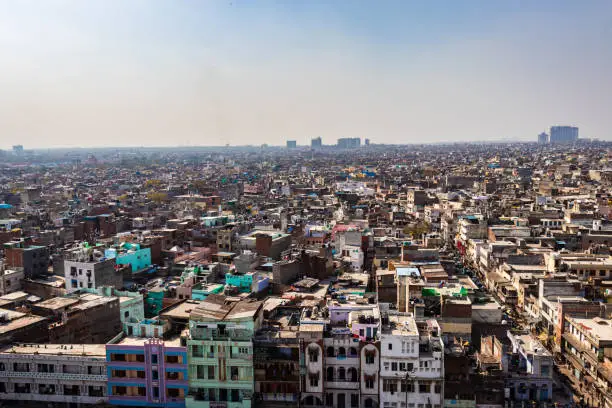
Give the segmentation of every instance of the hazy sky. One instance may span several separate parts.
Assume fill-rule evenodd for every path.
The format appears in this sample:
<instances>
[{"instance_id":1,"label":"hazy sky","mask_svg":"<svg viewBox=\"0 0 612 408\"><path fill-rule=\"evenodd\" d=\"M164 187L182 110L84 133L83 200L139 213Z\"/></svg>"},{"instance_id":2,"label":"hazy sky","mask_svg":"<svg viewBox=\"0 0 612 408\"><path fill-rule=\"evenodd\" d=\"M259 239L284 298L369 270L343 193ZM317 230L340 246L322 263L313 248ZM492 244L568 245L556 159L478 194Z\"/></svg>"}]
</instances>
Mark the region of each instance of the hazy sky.
<instances>
[{"instance_id":1,"label":"hazy sky","mask_svg":"<svg viewBox=\"0 0 612 408\"><path fill-rule=\"evenodd\" d=\"M22 143L25 147L262 144L284 144L290 138L303 145L319 134L327 144L341 137L368 137L374 142L402 143L502 139L530 140L553 124L580 125L581 137L612 138L612 1L511 0L332 1L292 0L277 2L246 0L141 0L0 0L0 148Z\"/></svg>"}]
</instances>

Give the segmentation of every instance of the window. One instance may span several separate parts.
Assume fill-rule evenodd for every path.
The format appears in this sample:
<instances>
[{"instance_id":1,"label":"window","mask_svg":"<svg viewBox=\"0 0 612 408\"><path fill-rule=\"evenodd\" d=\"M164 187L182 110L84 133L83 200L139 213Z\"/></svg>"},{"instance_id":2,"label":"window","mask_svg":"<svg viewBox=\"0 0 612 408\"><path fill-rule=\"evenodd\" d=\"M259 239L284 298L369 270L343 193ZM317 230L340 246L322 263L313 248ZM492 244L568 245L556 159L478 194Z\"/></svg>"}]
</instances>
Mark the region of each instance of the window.
<instances>
[{"instance_id":1,"label":"window","mask_svg":"<svg viewBox=\"0 0 612 408\"><path fill-rule=\"evenodd\" d=\"M406 392L412 393L416 391L415 390L414 383L411 381L402 381L401 384L401 392L405 393Z\"/></svg>"},{"instance_id":2,"label":"window","mask_svg":"<svg viewBox=\"0 0 612 408\"><path fill-rule=\"evenodd\" d=\"M429 393L430 391L430 384L426 383L419 383L419 393Z\"/></svg>"},{"instance_id":3,"label":"window","mask_svg":"<svg viewBox=\"0 0 612 408\"><path fill-rule=\"evenodd\" d=\"M318 360L318 352L317 350L313 350L311 349L309 353L309 361L312 362L317 362Z\"/></svg>"},{"instance_id":4,"label":"window","mask_svg":"<svg viewBox=\"0 0 612 408\"><path fill-rule=\"evenodd\" d=\"M399 364L399 370L402 371L406 371L406 363L402 362L400 363Z\"/></svg>"},{"instance_id":5,"label":"window","mask_svg":"<svg viewBox=\"0 0 612 408\"><path fill-rule=\"evenodd\" d=\"M383 391L386 392L393 394L396 392L397 392L397 385L395 380L385 380L387 379L383 380Z\"/></svg>"},{"instance_id":6,"label":"window","mask_svg":"<svg viewBox=\"0 0 612 408\"><path fill-rule=\"evenodd\" d=\"M166 363L171 364L179 364L179 356L173 355L169 355L167 356L166 357Z\"/></svg>"},{"instance_id":7,"label":"window","mask_svg":"<svg viewBox=\"0 0 612 408\"><path fill-rule=\"evenodd\" d=\"M392 362L391 365L391 370L393 371L397 371L398 367L398 363L396 362Z\"/></svg>"},{"instance_id":8,"label":"window","mask_svg":"<svg viewBox=\"0 0 612 408\"><path fill-rule=\"evenodd\" d=\"M231 392L231 401L234 402L241 402L240 393L241 392L237 389L232 389Z\"/></svg>"},{"instance_id":9,"label":"window","mask_svg":"<svg viewBox=\"0 0 612 408\"><path fill-rule=\"evenodd\" d=\"M208 379L215 379L215 366L213 365L209 365L208 368Z\"/></svg>"},{"instance_id":10,"label":"window","mask_svg":"<svg viewBox=\"0 0 612 408\"><path fill-rule=\"evenodd\" d=\"M112 374L112 377L122 378L126 377L126 371L124 370L113 370L111 374Z\"/></svg>"},{"instance_id":11,"label":"window","mask_svg":"<svg viewBox=\"0 0 612 408\"><path fill-rule=\"evenodd\" d=\"M192 345L192 353L193 357L198 358L204 357L203 356L203 350L202 346L196 345Z\"/></svg>"},{"instance_id":12,"label":"window","mask_svg":"<svg viewBox=\"0 0 612 408\"><path fill-rule=\"evenodd\" d=\"M126 356L127 355L123 354L112 353L111 356L111 361L126 361Z\"/></svg>"},{"instance_id":13,"label":"window","mask_svg":"<svg viewBox=\"0 0 612 408\"><path fill-rule=\"evenodd\" d=\"M334 381L334 372L333 367L328 367L326 373L326 377L327 381Z\"/></svg>"},{"instance_id":14,"label":"window","mask_svg":"<svg viewBox=\"0 0 612 408\"><path fill-rule=\"evenodd\" d=\"M152 379L154 380L158 380L159 378L159 374L158 370L153 370L152 373Z\"/></svg>"},{"instance_id":15,"label":"window","mask_svg":"<svg viewBox=\"0 0 612 408\"><path fill-rule=\"evenodd\" d=\"M158 355L156 354L152 354L151 356L152 364L158 364Z\"/></svg>"},{"instance_id":16,"label":"window","mask_svg":"<svg viewBox=\"0 0 612 408\"><path fill-rule=\"evenodd\" d=\"M318 387L319 377L314 375L309 377L310 382L310 386L313 387Z\"/></svg>"},{"instance_id":17,"label":"window","mask_svg":"<svg viewBox=\"0 0 612 408\"><path fill-rule=\"evenodd\" d=\"M368 389L373 389L374 387L374 377L369 377L365 379L365 387Z\"/></svg>"},{"instance_id":18,"label":"window","mask_svg":"<svg viewBox=\"0 0 612 408\"><path fill-rule=\"evenodd\" d=\"M412 371L414 370L414 366L413 363L407 363L407 370L405 371Z\"/></svg>"},{"instance_id":19,"label":"window","mask_svg":"<svg viewBox=\"0 0 612 408\"><path fill-rule=\"evenodd\" d=\"M441 393L441 384L437 383L435 383L434 388L434 392L438 394Z\"/></svg>"},{"instance_id":20,"label":"window","mask_svg":"<svg viewBox=\"0 0 612 408\"><path fill-rule=\"evenodd\" d=\"M338 370L338 380L340 381L344 381L346 378L346 372L344 367L340 367Z\"/></svg>"},{"instance_id":21,"label":"window","mask_svg":"<svg viewBox=\"0 0 612 408\"><path fill-rule=\"evenodd\" d=\"M422 368L428 368L429 364L429 362L427 361L419 361L419 367Z\"/></svg>"},{"instance_id":22,"label":"window","mask_svg":"<svg viewBox=\"0 0 612 408\"><path fill-rule=\"evenodd\" d=\"M128 318L129 316L129 311L125 311L124 316L124 318Z\"/></svg>"},{"instance_id":23,"label":"window","mask_svg":"<svg viewBox=\"0 0 612 408\"><path fill-rule=\"evenodd\" d=\"M234 380L238 380L239 374L239 372L238 367L230 367L230 371L231 379Z\"/></svg>"},{"instance_id":24,"label":"window","mask_svg":"<svg viewBox=\"0 0 612 408\"><path fill-rule=\"evenodd\" d=\"M393 346L392 348L392 343L389 343L388 346L388 350L392 350Z\"/></svg>"},{"instance_id":25,"label":"window","mask_svg":"<svg viewBox=\"0 0 612 408\"><path fill-rule=\"evenodd\" d=\"M357 394L351 394L351 407L358 407L359 405L359 398Z\"/></svg>"},{"instance_id":26,"label":"window","mask_svg":"<svg viewBox=\"0 0 612 408\"><path fill-rule=\"evenodd\" d=\"M373 353L367 353L366 355L366 359L365 359L366 364L374 364L375 354Z\"/></svg>"},{"instance_id":27,"label":"window","mask_svg":"<svg viewBox=\"0 0 612 408\"><path fill-rule=\"evenodd\" d=\"M331 407L333 406L333 393L327 393L325 398L326 406Z\"/></svg>"}]
</instances>

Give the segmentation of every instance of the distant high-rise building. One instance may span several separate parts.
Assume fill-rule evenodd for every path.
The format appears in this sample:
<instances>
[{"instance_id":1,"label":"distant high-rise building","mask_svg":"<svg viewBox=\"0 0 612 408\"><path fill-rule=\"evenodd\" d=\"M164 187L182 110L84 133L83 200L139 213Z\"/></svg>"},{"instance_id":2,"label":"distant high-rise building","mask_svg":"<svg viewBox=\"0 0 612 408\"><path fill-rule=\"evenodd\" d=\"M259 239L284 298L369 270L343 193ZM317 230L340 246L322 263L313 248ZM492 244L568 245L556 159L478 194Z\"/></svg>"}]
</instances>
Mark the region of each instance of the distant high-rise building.
<instances>
[{"instance_id":1,"label":"distant high-rise building","mask_svg":"<svg viewBox=\"0 0 612 408\"><path fill-rule=\"evenodd\" d=\"M548 144L549 140L548 139L548 134L544 132L543 132L538 135L538 144Z\"/></svg>"},{"instance_id":2,"label":"distant high-rise building","mask_svg":"<svg viewBox=\"0 0 612 408\"><path fill-rule=\"evenodd\" d=\"M286 145L286 147L292 149L297 147L297 142L294 140L287 140Z\"/></svg>"},{"instance_id":3,"label":"distant high-rise building","mask_svg":"<svg viewBox=\"0 0 612 408\"><path fill-rule=\"evenodd\" d=\"M315 149L317 148L321 148L322 146L322 139L321 137L311 138L311 148Z\"/></svg>"},{"instance_id":4,"label":"distant high-rise building","mask_svg":"<svg viewBox=\"0 0 612 408\"><path fill-rule=\"evenodd\" d=\"M23 153L23 149L24 150L22 145L14 145L12 148L14 154L19 155L21 155Z\"/></svg>"},{"instance_id":5,"label":"distant high-rise building","mask_svg":"<svg viewBox=\"0 0 612 408\"><path fill-rule=\"evenodd\" d=\"M366 138L364 141L364 145L367 146L371 145L370 144L370 139Z\"/></svg>"},{"instance_id":6,"label":"distant high-rise building","mask_svg":"<svg viewBox=\"0 0 612 408\"><path fill-rule=\"evenodd\" d=\"M568 126L552 126L550 129L550 144L559 143L573 143L577 141L579 132L578 127Z\"/></svg>"},{"instance_id":7,"label":"distant high-rise building","mask_svg":"<svg viewBox=\"0 0 612 408\"><path fill-rule=\"evenodd\" d=\"M360 147L361 142L361 138L340 138L337 143L337 147L343 149L351 149Z\"/></svg>"}]
</instances>

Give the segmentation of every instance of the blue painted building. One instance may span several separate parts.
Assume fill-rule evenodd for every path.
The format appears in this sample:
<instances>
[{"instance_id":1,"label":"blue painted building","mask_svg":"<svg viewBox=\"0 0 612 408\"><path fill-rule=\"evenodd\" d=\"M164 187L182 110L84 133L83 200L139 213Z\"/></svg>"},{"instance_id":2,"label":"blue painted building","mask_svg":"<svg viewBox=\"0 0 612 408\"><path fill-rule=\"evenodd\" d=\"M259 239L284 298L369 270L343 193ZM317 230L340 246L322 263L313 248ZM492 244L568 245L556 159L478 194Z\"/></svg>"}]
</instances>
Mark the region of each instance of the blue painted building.
<instances>
[{"instance_id":1,"label":"blue painted building","mask_svg":"<svg viewBox=\"0 0 612 408\"><path fill-rule=\"evenodd\" d=\"M181 345L179 337L171 340L165 340L154 338L123 337L119 342L106 345L106 353L108 384L107 388L108 402L113 405L124 406L157 407L180 408L185 407L185 400L188 390L187 349Z\"/></svg>"},{"instance_id":2,"label":"blue painted building","mask_svg":"<svg viewBox=\"0 0 612 408\"><path fill-rule=\"evenodd\" d=\"M105 257L115 259L117 265L130 265L132 272L137 272L147 268L152 265L150 248L141 248L140 244L124 242L117 247L110 248L105 250Z\"/></svg>"}]
</instances>

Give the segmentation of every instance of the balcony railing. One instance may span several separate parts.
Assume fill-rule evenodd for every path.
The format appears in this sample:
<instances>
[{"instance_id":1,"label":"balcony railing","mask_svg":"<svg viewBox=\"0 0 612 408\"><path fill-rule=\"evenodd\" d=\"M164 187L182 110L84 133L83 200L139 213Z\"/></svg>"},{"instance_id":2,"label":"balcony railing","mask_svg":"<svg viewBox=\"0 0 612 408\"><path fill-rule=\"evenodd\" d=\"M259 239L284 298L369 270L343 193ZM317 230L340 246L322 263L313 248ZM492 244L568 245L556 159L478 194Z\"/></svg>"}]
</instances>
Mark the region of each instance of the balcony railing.
<instances>
[{"instance_id":1,"label":"balcony railing","mask_svg":"<svg viewBox=\"0 0 612 408\"><path fill-rule=\"evenodd\" d=\"M326 381L326 387L329 388L353 390L359 389L360 385L360 381L355 381L341 380L335 379L332 381Z\"/></svg>"},{"instance_id":2,"label":"balcony railing","mask_svg":"<svg viewBox=\"0 0 612 408\"><path fill-rule=\"evenodd\" d=\"M1 371L0 372L0 378L9 378L13 377L24 378L52 379L72 380L83 381L107 381L107 375L70 374L72 373L58 373L30 372Z\"/></svg>"}]
</instances>

